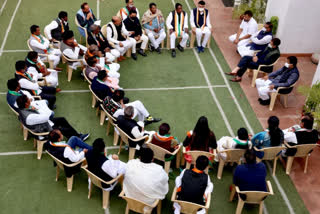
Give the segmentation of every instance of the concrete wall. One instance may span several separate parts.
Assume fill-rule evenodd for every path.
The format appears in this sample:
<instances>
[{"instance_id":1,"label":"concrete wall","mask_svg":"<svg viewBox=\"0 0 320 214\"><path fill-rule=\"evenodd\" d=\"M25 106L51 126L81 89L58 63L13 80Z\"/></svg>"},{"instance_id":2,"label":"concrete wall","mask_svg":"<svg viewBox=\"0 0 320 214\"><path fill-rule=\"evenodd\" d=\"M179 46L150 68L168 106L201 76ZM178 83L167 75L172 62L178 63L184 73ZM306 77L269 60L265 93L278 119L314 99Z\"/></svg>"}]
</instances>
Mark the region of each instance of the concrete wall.
<instances>
[{"instance_id":1,"label":"concrete wall","mask_svg":"<svg viewBox=\"0 0 320 214\"><path fill-rule=\"evenodd\" d=\"M315 73L313 78L312 85L313 85L320 82L320 62L317 67L317 69Z\"/></svg>"},{"instance_id":2,"label":"concrete wall","mask_svg":"<svg viewBox=\"0 0 320 214\"><path fill-rule=\"evenodd\" d=\"M320 6L320 0L268 0L268 3L266 11L266 20L269 21L272 16L279 16L279 22L277 34L276 36L281 39L282 43L280 46L281 53L320 53L320 14L319 10Z\"/></svg>"}]
</instances>

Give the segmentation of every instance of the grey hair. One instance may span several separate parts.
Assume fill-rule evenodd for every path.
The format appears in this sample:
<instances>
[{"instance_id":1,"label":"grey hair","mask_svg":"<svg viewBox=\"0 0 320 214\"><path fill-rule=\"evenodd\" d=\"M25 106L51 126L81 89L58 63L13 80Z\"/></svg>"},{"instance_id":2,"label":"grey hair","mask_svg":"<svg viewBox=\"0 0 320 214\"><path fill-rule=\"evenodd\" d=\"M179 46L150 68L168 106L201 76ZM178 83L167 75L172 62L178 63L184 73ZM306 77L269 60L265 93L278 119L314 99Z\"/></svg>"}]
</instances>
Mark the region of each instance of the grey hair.
<instances>
[{"instance_id":1,"label":"grey hair","mask_svg":"<svg viewBox=\"0 0 320 214\"><path fill-rule=\"evenodd\" d=\"M99 51L99 50L98 46L93 44L94 45L90 45L88 49L89 49L90 53L94 52L95 51Z\"/></svg>"},{"instance_id":2,"label":"grey hair","mask_svg":"<svg viewBox=\"0 0 320 214\"><path fill-rule=\"evenodd\" d=\"M131 118L133 116L134 112L134 108L131 106L127 106L124 110L124 116L128 118Z\"/></svg>"},{"instance_id":3,"label":"grey hair","mask_svg":"<svg viewBox=\"0 0 320 214\"><path fill-rule=\"evenodd\" d=\"M94 24L90 26L90 31L92 32L96 30L98 30L96 29L100 26Z\"/></svg>"}]
</instances>

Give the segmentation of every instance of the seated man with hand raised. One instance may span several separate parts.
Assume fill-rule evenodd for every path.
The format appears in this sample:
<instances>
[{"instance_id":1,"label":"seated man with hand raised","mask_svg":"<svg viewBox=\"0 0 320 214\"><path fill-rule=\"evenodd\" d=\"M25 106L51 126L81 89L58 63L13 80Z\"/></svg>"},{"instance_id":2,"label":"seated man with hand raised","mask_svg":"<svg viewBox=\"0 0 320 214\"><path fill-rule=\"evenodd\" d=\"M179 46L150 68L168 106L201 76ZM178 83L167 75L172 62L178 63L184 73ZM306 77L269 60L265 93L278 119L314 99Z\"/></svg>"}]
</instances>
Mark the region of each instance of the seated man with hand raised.
<instances>
[{"instance_id":1,"label":"seated man with hand raised","mask_svg":"<svg viewBox=\"0 0 320 214\"><path fill-rule=\"evenodd\" d=\"M118 86L119 81L118 79L109 77L106 71L107 70L100 70L97 76L93 78L91 85L91 88L94 93L102 100L104 100L106 96L112 96L112 95L114 91L115 90L119 88L119 84Z\"/></svg>"}]
</instances>

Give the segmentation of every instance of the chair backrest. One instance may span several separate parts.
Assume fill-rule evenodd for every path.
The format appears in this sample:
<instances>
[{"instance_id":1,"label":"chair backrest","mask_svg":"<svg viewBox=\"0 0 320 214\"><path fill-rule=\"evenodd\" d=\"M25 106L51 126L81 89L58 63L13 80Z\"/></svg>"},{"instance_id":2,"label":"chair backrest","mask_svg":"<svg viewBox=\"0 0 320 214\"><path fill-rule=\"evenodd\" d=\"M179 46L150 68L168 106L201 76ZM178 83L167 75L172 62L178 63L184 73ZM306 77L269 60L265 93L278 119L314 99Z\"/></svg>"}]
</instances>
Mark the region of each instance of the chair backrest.
<instances>
[{"instance_id":1,"label":"chair backrest","mask_svg":"<svg viewBox=\"0 0 320 214\"><path fill-rule=\"evenodd\" d=\"M177 149L179 151L181 147L181 145L179 145L179 148L178 148L173 152L172 153L169 151L157 145L151 143L152 141L153 136L150 136L147 142L146 141L146 145L154 152L154 158L158 160L164 161L165 159L165 155L167 154L171 155L175 155L177 153ZM175 143L177 144L177 140L173 139L172 141L176 141Z\"/></svg>"},{"instance_id":2,"label":"chair backrest","mask_svg":"<svg viewBox=\"0 0 320 214\"><path fill-rule=\"evenodd\" d=\"M221 152L226 154L226 158L225 162L239 162L241 157L243 157L246 150L244 149L228 149Z\"/></svg>"},{"instance_id":3,"label":"chair backrest","mask_svg":"<svg viewBox=\"0 0 320 214\"><path fill-rule=\"evenodd\" d=\"M295 82L295 83L288 87L278 87L277 89L277 93L282 94L287 94L291 93L294 87L297 83L298 81Z\"/></svg>"},{"instance_id":4,"label":"chair backrest","mask_svg":"<svg viewBox=\"0 0 320 214\"><path fill-rule=\"evenodd\" d=\"M172 194L171 201L174 202L178 203L181 207L181 213L190 214L196 214L199 209L203 209L203 208L207 210L209 209L210 205L211 198L211 194L208 195L207 201L205 206L198 204L185 201L178 200L177 197L177 190L176 186Z\"/></svg>"},{"instance_id":5,"label":"chair backrest","mask_svg":"<svg viewBox=\"0 0 320 214\"><path fill-rule=\"evenodd\" d=\"M237 193L246 195L246 198L245 203L254 204L258 204L266 198L267 196L272 195L273 195L273 191L272 186L270 181L267 181L266 184L267 184L267 188L268 192L256 191L240 191L240 190L236 185L236 191Z\"/></svg>"},{"instance_id":6,"label":"chair backrest","mask_svg":"<svg viewBox=\"0 0 320 214\"><path fill-rule=\"evenodd\" d=\"M106 39L107 37L107 24L103 25L101 28L101 32Z\"/></svg>"},{"instance_id":7,"label":"chair backrest","mask_svg":"<svg viewBox=\"0 0 320 214\"><path fill-rule=\"evenodd\" d=\"M105 112L108 119L109 122L110 120L110 122L114 127L115 123L114 122L118 121L115 119L117 118L115 118L110 114L109 113L104 107L103 104L100 104L101 109Z\"/></svg>"},{"instance_id":8,"label":"chair backrest","mask_svg":"<svg viewBox=\"0 0 320 214\"><path fill-rule=\"evenodd\" d=\"M125 194L123 190L122 191L119 195L119 197L124 198L122 199L126 200L128 206L130 210L134 210L132 211L139 213L144 213L144 208L147 207L151 208L152 209L157 206L157 205L159 202L159 200L156 200L152 206L151 204L151 206L143 202L136 199L125 196Z\"/></svg>"},{"instance_id":9,"label":"chair backrest","mask_svg":"<svg viewBox=\"0 0 320 214\"><path fill-rule=\"evenodd\" d=\"M30 51L34 51L33 50L31 47L30 43L30 39L27 40L27 45Z\"/></svg>"},{"instance_id":10,"label":"chair backrest","mask_svg":"<svg viewBox=\"0 0 320 214\"><path fill-rule=\"evenodd\" d=\"M10 109L18 116L19 116L19 113L16 111L7 103Z\"/></svg>"},{"instance_id":11,"label":"chair backrest","mask_svg":"<svg viewBox=\"0 0 320 214\"><path fill-rule=\"evenodd\" d=\"M284 149L286 148L283 146L278 146L276 147L270 147L261 149L258 151L262 151L264 152L264 156L263 156L262 160L272 160L276 158L276 157L279 153L280 152Z\"/></svg>"},{"instance_id":12,"label":"chair backrest","mask_svg":"<svg viewBox=\"0 0 320 214\"><path fill-rule=\"evenodd\" d=\"M93 91L91 87L91 85L89 85L89 88L92 94L96 99L98 101L101 103L104 101L100 99Z\"/></svg>"},{"instance_id":13,"label":"chair backrest","mask_svg":"<svg viewBox=\"0 0 320 214\"><path fill-rule=\"evenodd\" d=\"M305 144L301 145L298 145L293 147L297 149L297 151L295 155L295 157L304 157L308 155L310 151L316 147L318 145L316 144Z\"/></svg>"},{"instance_id":14,"label":"chair backrest","mask_svg":"<svg viewBox=\"0 0 320 214\"><path fill-rule=\"evenodd\" d=\"M82 166L81 168L86 171L86 172L92 183L101 188L102 188L102 187L101 183L110 184L112 184L118 180L124 175L121 174L119 175L115 178L110 181L105 181L100 178L94 174L90 171L88 169L88 165L84 165L86 166Z\"/></svg>"},{"instance_id":15,"label":"chair backrest","mask_svg":"<svg viewBox=\"0 0 320 214\"><path fill-rule=\"evenodd\" d=\"M202 155L206 156L209 160L215 157L216 153L215 149L214 152L215 153L206 152L202 151L198 151L195 150L191 151L185 151L184 153L188 154L186 155L191 155L192 159L191 164L195 164L196 161L198 157Z\"/></svg>"},{"instance_id":16,"label":"chair backrest","mask_svg":"<svg viewBox=\"0 0 320 214\"><path fill-rule=\"evenodd\" d=\"M129 140L134 141L132 142L137 142L143 140L143 139L148 140L149 136L147 135L144 136L140 138L136 139L134 139L129 136L120 128L115 124L115 126L119 132L120 134L120 136L123 142L126 142L124 143L129 144Z\"/></svg>"},{"instance_id":17,"label":"chair backrest","mask_svg":"<svg viewBox=\"0 0 320 214\"><path fill-rule=\"evenodd\" d=\"M49 152L47 150L47 155L48 153L50 157L51 155L51 157L57 164L60 169L64 170L64 166L68 167L72 167L76 166L81 163L85 161L85 158L84 158L77 162L71 164L67 164L63 162L54 156Z\"/></svg>"},{"instance_id":18,"label":"chair backrest","mask_svg":"<svg viewBox=\"0 0 320 214\"><path fill-rule=\"evenodd\" d=\"M91 80L87 77L86 72L86 68L84 68L83 71L83 75L86 81L90 84L91 84Z\"/></svg>"}]
</instances>

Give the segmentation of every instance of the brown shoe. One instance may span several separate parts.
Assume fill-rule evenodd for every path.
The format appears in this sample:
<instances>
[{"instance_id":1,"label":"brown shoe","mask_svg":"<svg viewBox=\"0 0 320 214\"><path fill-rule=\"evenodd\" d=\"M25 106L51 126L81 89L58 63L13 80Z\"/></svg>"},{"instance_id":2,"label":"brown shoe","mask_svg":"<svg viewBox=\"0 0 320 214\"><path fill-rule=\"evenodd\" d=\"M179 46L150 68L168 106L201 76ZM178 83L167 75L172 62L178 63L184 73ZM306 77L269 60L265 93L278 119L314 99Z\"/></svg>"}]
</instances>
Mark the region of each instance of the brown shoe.
<instances>
[{"instance_id":1,"label":"brown shoe","mask_svg":"<svg viewBox=\"0 0 320 214\"><path fill-rule=\"evenodd\" d=\"M55 71L62 71L63 69L64 68L57 67L53 69L57 70Z\"/></svg>"},{"instance_id":2,"label":"brown shoe","mask_svg":"<svg viewBox=\"0 0 320 214\"><path fill-rule=\"evenodd\" d=\"M241 82L242 79L240 77L236 77L232 79L230 79L230 81L235 82Z\"/></svg>"},{"instance_id":3,"label":"brown shoe","mask_svg":"<svg viewBox=\"0 0 320 214\"><path fill-rule=\"evenodd\" d=\"M237 74L235 73L229 72L225 72L226 76L227 75L235 76Z\"/></svg>"},{"instance_id":4,"label":"brown shoe","mask_svg":"<svg viewBox=\"0 0 320 214\"><path fill-rule=\"evenodd\" d=\"M127 58L123 56L120 56L121 61L122 60L125 60Z\"/></svg>"},{"instance_id":5,"label":"brown shoe","mask_svg":"<svg viewBox=\"0 0 320 214\"><path fill-rule=\"evenodd\" d=\"M58 93L62 90L60 88L56 88L56 93Z\"/></svg>"},{"instance_id":6,"label":"brown shoe","mask_svg":"<svg viewBox=\"0 0 320 214\"><path fill-rule=\"evenodd\" d=\"M118 56L117 61L119 62L123 61L120 56L119 58Z\"/></svg>"}]
</instances>

